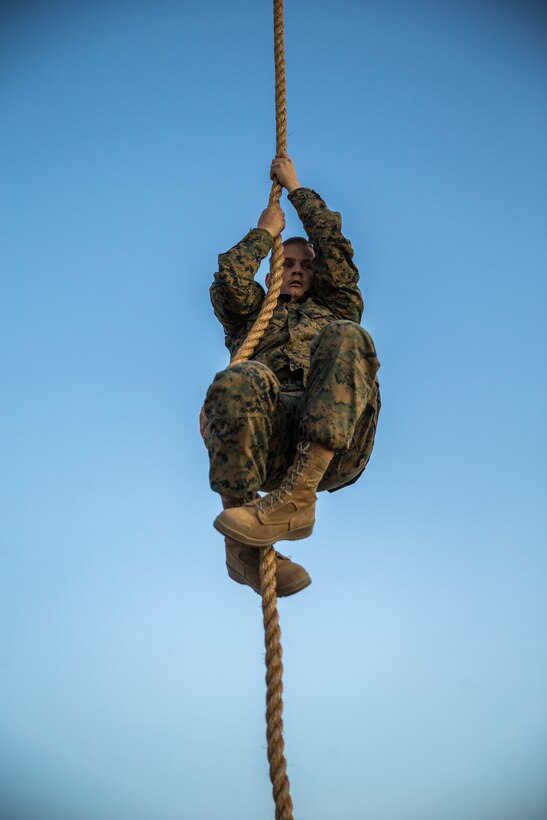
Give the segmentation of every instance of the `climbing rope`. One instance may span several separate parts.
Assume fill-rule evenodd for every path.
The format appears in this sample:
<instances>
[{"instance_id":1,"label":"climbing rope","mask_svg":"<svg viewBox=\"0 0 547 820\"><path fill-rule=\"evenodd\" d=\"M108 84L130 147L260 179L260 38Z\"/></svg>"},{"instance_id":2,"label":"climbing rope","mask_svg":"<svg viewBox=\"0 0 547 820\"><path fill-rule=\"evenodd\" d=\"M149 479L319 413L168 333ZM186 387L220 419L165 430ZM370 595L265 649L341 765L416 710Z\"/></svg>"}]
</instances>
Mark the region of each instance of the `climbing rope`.
<instances>
[{"instance_id":1,"label":"climbing rope","mask_svg":"<svg viewBox=\"0 0 547 820\"><path fill-rule=\"evenodd\" d=\"M241 346L231 360L231 364L249 359L252 355L263 335L275 310L281 289L284 260L283 248L281 235L274 238L270 271L271 280L270 285L256 320ZM276 126L276 154L285 151L287 146L286 93L284 35L283 0L274 0L274 48L275 70L275 104ZM274 178L269 199L269 206L273 205L281 199L282 187Z\"/></svg>"},{"instance_id":2,"label":"climbing rope","mask_svg":"<svg viewBox=\"0 0 547 820\"><path fill-rule=\"evenodd\" d=\"M260 579L266 654L265 658L267 691L266 698L267 750L272 788L276 811L275 820L294 820L284 753L283 726L282 676L283 672L281 637L277 607L276 578L276 560L273 546L260 548ZM230 364L247 360L252 356L268 325L275 309L281 289L284 261L282 240L279 234L273 242L270 272L270 285L256 320L244 341L231 360ZM274 22L275 98L276 132L276 154L285 151L287 146L286 97L283 0L273 0ZM282 187L275 178L270 192L269 205L275 204L281 199ZM207 423L203 407L200 416L200 429L203 437Z\"/></svg>"},{"instance_id":3,"label":"climbing rope","mask_svg":"<svg viewBox=\"0 0 547 820\"><path fill-rule=\"evenodd\" d=\"M293 820L293 809L284 753L283 724L282 677L283 673L281 635L277 605L276 580L276 560L274 546L260 547L260 579L266 654L265 658L267 691L266 698L267 750L275 809L276 820ZM258 316L242 345L232 359L231 363L247 360L251 357L267 327L277 304L282 283L284 257L281 235L274 238L272 252L271 269L271 282ZM285 151L287 146L286 98L283 0L274 0L275 109L276 113L276 154ZM270 192L269 206L281 200L282 187L275 178Z\"/></svg>"}]
</instances>

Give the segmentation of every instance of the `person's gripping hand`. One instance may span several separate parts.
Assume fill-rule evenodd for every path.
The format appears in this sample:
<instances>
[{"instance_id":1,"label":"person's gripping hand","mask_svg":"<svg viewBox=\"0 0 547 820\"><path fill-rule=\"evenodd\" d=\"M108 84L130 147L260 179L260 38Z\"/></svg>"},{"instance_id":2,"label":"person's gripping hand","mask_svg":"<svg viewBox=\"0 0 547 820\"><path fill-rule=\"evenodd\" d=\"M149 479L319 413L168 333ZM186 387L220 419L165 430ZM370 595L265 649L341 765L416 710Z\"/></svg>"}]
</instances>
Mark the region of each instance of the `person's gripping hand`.
<instances>
[{"instance_id":1,"label":"person's gripping hand","mask_svg":"<svg viewBox=\"0 0 547 820\"><path fill-rule=\"evenodd\" d=\"M296 189L301 187L293 162L286 151L277 154L271 163L270 174L271 179L277 178L278 181L289 193Z\"/></svg>"},{"instance_id":2,"label":"person's gripping hand","mask_svg":"<svg viewBox=\"0 0 547 820\"><path fill-rule=\"evenodd\" d=\"M281 233L285 226L285 218L284 213L278 201L272 205L269 205L262 213L259 219L257 227L268 230L274 238L278 236Z\"/></svg>"}]
</instances>

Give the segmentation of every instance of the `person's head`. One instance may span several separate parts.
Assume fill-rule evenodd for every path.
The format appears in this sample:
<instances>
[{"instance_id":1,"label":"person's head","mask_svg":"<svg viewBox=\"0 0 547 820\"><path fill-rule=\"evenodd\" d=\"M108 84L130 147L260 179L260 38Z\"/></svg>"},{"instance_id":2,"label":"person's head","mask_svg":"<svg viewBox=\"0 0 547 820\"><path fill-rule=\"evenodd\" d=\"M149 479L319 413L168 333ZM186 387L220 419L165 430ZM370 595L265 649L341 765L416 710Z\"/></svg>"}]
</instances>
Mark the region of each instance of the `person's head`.
<instances>
[{"instance_id":1,"label":"person's head","mask_svg":"<svg viewBox=\"0 0 547 820\"><path fill-rule=\"evenodd\" d=\"M315 254L313 248L308 239L301 237L291 237L283 242L284 257L284 266L281 293L294 297L300 296L310 290L313 282L313 270L312 265ZM270 274L266 274L266 287L270 286Z\"/></svg>"}]
</instances>

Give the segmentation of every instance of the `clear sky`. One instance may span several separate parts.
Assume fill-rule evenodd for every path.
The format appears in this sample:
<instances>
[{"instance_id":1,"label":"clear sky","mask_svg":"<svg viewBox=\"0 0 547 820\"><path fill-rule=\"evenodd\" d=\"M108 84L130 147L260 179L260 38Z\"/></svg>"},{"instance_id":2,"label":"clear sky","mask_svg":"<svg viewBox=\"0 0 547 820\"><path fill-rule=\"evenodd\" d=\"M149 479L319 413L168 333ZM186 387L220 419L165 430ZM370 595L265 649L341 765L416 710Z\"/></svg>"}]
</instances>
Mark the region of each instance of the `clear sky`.
<instances>
[{"instance_id":1,"label":"clear sky","mask_svg":"<svg viewBox=\"0 0 547 820\"><path fill-rule=\"evenodd\" d=\"M228 364L221 328L212 313L207 292L218 257L254 226L269 194L268 168L274 149L271 2L21 2L3 3L0 18L1 481L0 486L0 820L266 820L274 815L265 753L263 640L259 597L226 577L222 540L211 524L220 504L208 486L208 459L197 429L200 404L214 373ZM546 9L540 2L287 0L286 16L289 146L303 184L315 188L341 216L362 274L366 326L378 346L383 403L376 448L364 478L341 493L320 496L315 534L287 549L314 577L310 589L280 603L285 665L285 736L296 820L542 820L547 814L547 697L545 501L545 298L547 174ZM300 232L295 213L286 199L288 233Z\"/></svg>"}]
</instances>

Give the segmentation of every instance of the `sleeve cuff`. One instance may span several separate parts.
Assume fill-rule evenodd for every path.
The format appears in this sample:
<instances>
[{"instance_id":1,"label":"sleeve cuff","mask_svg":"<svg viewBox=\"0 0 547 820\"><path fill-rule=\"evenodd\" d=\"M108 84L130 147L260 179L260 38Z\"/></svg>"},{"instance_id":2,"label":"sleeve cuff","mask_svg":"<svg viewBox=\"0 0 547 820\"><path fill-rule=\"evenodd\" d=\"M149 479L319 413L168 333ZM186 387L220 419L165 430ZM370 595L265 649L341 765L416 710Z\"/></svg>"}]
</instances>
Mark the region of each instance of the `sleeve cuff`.
<instances>
[{"instance_id":1,"label":"sleeve cuff","mask_svg":"<svg viewBox=\"0 0 547 820\"><path fill-rule=\"evenodd\" d=\"M272 250L274 239L272 235L267 229L261 228L252 228L244 239L257 239L262 241L266 243L268 247L268 250Z\"/></svg>"},{"instance_id":2,"label":"sleeve cuff","mask_svg":"<svg viewBox=\"0 0 547 820\"><path fill-rule=\"evenodd\" d=\"M312 202L323 201L317 192L310 188L301 187L292 191L292 192L287 195L290 202L297 208L307 203Z\"/></svg>"}]
</instances>

